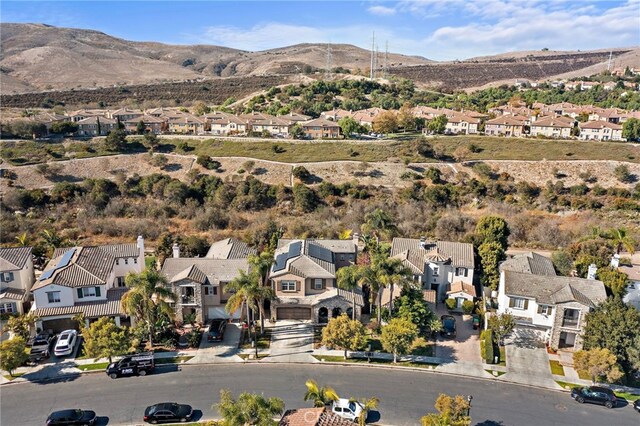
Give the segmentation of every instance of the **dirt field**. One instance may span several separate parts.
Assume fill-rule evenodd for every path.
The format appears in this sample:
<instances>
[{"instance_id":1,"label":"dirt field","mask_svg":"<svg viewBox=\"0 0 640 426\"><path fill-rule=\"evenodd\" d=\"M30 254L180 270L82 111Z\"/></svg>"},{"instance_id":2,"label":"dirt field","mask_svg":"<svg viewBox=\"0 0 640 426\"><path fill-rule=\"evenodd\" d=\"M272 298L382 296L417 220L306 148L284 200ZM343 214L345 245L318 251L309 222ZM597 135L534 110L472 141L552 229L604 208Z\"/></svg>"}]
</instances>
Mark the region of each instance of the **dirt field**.
<instances>
[{"instance_id":1,"label":"dirt field","mask_svg":"<svg viewBox=\"0 0 640 426\"><path fill-rule=\"evenodd\" d=\"M290 186L294 182L290 172L296 164L251 159L243 157L227 157L215 158L223 165L219 171L212 171L204 169L195 163L195 156L166 154L169 160L164 170L149 164L147 153L60 161L54 163L59 169L54 178L45 178L37 169L36 165L22 166L10 166L6 169L15 172L17 176L14 185L30 189L37 188L50 188L57 182L67 181L78 182L87 177L112 179L121 172L129 176L134 174L145 175L153 173L165 173L175 178L186 180L188 172L195 166L202 172L218 176L225 180L240 180L247 176L248 172L239 173L241 169L246 169L248 160L253 162L252 174L257 178L269 184ZM366 163L354 161L308 162L303 165L316 177L315 184L326 180L335 184L356 181L362 184L395 187L405 187L411 184L411 180L402 180L401 175L407 171L422 172L431 166L441 170L445 178L452 177L455 173L464 172L473 176L472 162L461 163L414 163L407 166L398 162L376 162ZM517 181L527 181L542 186L549 180L556 181L555 172L566 176L562 178L566 187L584 182L578 175L586 171L597 177L597 181L589 185L598 184L603 187L632 187L636 183L622 184L614 177L614 168L621 163L612 161L485 161L498 173L506 172ZM640 163L625 163L629 168L630 172L640 178ZM1 186L6 190L6 183Z\"/></svg>"}]
</instances>

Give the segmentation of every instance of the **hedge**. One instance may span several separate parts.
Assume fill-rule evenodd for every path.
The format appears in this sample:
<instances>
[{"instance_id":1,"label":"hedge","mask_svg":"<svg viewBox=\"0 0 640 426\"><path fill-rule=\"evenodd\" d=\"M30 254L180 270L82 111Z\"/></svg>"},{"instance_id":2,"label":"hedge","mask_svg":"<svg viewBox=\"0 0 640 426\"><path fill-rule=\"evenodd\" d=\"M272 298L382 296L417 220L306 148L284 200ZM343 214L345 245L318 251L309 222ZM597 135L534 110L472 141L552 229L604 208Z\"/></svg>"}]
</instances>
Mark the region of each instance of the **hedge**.
<instances>
[{"instance_id":1,"label":"hedge","mask_svg":"<svg viewBox=\"0 0 640 426\"><path fill-rule=\"evenodd\" d=\"M481 355L485 362L489 364L494 364L494 355L493 334L492 330L485 330L481 332L480 339L481 351Z\"/></svg>"}]
</instances>

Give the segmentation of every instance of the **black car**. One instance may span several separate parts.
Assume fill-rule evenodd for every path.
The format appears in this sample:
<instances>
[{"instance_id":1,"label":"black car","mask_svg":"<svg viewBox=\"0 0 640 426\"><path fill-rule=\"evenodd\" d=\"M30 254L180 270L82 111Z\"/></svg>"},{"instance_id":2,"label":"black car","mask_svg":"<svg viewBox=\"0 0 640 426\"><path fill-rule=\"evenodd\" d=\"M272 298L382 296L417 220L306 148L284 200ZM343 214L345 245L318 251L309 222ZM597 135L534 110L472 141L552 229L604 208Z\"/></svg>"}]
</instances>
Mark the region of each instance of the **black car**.
<instances>
[{"instance_id":1,"label":"black car","mask_svg":"<svg viewBox=\"0 0 640 426\"><path fill-rule=\"evenodd\" d=\"M180 421L181 422L191 421L193 413L193 409L190 405L167 402L165 403L161 403L150 406L145 409L143 420L146 422L154 424Z\"/></svg>"},{"instance_id":2,"label":"black car","mask_svg":"<svg viewBox=\"0 0 640 426\"><path fill-rule=\"evenodd\" d=\"M454 317L450 315L442 315L441 318L442 325L442 329L440 333L443 336L455 338L456 336L456 321Z\"/></svg>"},{"instance_id":3,"label":"black car","mask_svg":"<svg viewBox=\"0 0 640 426\"><path fill-rule=\"evenodd\" d=\"M60 425L94 425L97 419L95 411L76 409L67 409L54 412L51 413L47 419L46 424L47 426Z\"/></svg>"},{"instance_id":4,"label":"black car","mask_svg":"<svg viewBox=\"0 0 640 426\"><path fill-rule=\"evenodd\" d=\"M586 402L603 405L608 408L612 408L616 406L617 400L613 391L607 388L595 386L589 387L577 387L572 389L571 396L573 398L579 403L584 403Z\"/></svg>"},{"instance_id":5,"label":"black car","mask_svg":"<svg viewBox=\"0 0 640 426\"><path fill-rule=\"evenodd\" d=\"M134 375L143 376L153 371L155 367L154 355L150 352L146 352L124 357L120 361L109 364L105 371L107 375L113 379L123 376L130 376Z\"/></svg>"},{"instance_id":6,"label":"black car","mask_svg":"<svg viewBox=\"0 0 640 426\"><path fill-rule=\"evenodd\" d=\"M226 331L227 319L212 319L209 326L209 330L207 336L207 341L222 341L224 337L225 329Z\"/></svg>"},{"instance_id":7,"label":"black car","mask_svg":"<svg viewBox=\"0 0 640 426\"><path fill-rule=\"evenodd\" d=\"M640 399L638 399L634 402L633 407L634 409L640 413Z\"/></svg>"}]
</instances>

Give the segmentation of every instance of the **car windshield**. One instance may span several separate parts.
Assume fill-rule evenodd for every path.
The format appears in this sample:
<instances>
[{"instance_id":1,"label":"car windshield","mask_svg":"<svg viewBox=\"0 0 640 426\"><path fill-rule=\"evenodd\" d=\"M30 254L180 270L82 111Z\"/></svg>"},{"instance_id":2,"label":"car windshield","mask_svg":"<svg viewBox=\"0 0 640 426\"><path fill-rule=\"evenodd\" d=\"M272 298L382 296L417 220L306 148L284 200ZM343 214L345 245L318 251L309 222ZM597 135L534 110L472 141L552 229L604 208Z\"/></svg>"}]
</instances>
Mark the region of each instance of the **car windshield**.
<instances>
[{"instance_id":1,"label":"car windshield","mask_svg":"<svg viewBox=\"0 0 640 426\"><path fill-rule=\"evenodd\" d=\"M444 326L449 329L452 329L454 325L454 320L448 318L444 320Z\"/></svg>"},{"instance_id":2,"label":"car windshield","mask_svg":"<svg viewBox=\"0 0 640 426\"><path fill-rule=\"evenodd\" d=\"M355 413L356 411L356 404L353 402L349 402L349 406L348 404L350 410Z\"/></svg>"},{"instance_id":3,"label":"car windshield","mask_svg":"<svg viewBox=\"0 0 640 426\"><path fill-rule=\"evenodd\" d=\"M82 417L83 413L83 411L79 409L77 409L73 411L73 417L77 419L80 419Z\"/></svg>"}]
</instances>

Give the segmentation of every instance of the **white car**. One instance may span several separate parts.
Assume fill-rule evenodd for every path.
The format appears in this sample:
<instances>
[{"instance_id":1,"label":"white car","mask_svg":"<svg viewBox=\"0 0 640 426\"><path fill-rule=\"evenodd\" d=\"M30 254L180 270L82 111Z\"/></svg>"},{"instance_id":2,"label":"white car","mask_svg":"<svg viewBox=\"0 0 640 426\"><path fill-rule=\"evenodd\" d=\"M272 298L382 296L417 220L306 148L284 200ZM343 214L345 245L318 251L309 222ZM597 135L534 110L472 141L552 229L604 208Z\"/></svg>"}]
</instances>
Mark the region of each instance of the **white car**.
<instances>
[{"instance_id":1,"label":"white car","mask_svg":"<svg viewBox=\"0 0 640 426\"><path fill-rule=\"evenodd\" d=\"M356 401L350 401L349 399L341 398L332 403L332 412L342 417L351 421L357 421L359 417L363 410L363 405Z\"/></svg>"},{"instance_id":2,"label":"white car","mask_svg":"<svg viewBox=\"0 0 640 426\"><path fill-rule=\"evenodd\" d=\"M59 357L72 354L76 345L78 336L78 332L75 330L64 330L60 335L56 343L54 350L54 354Z\"/></svg>"}]
</instances>

